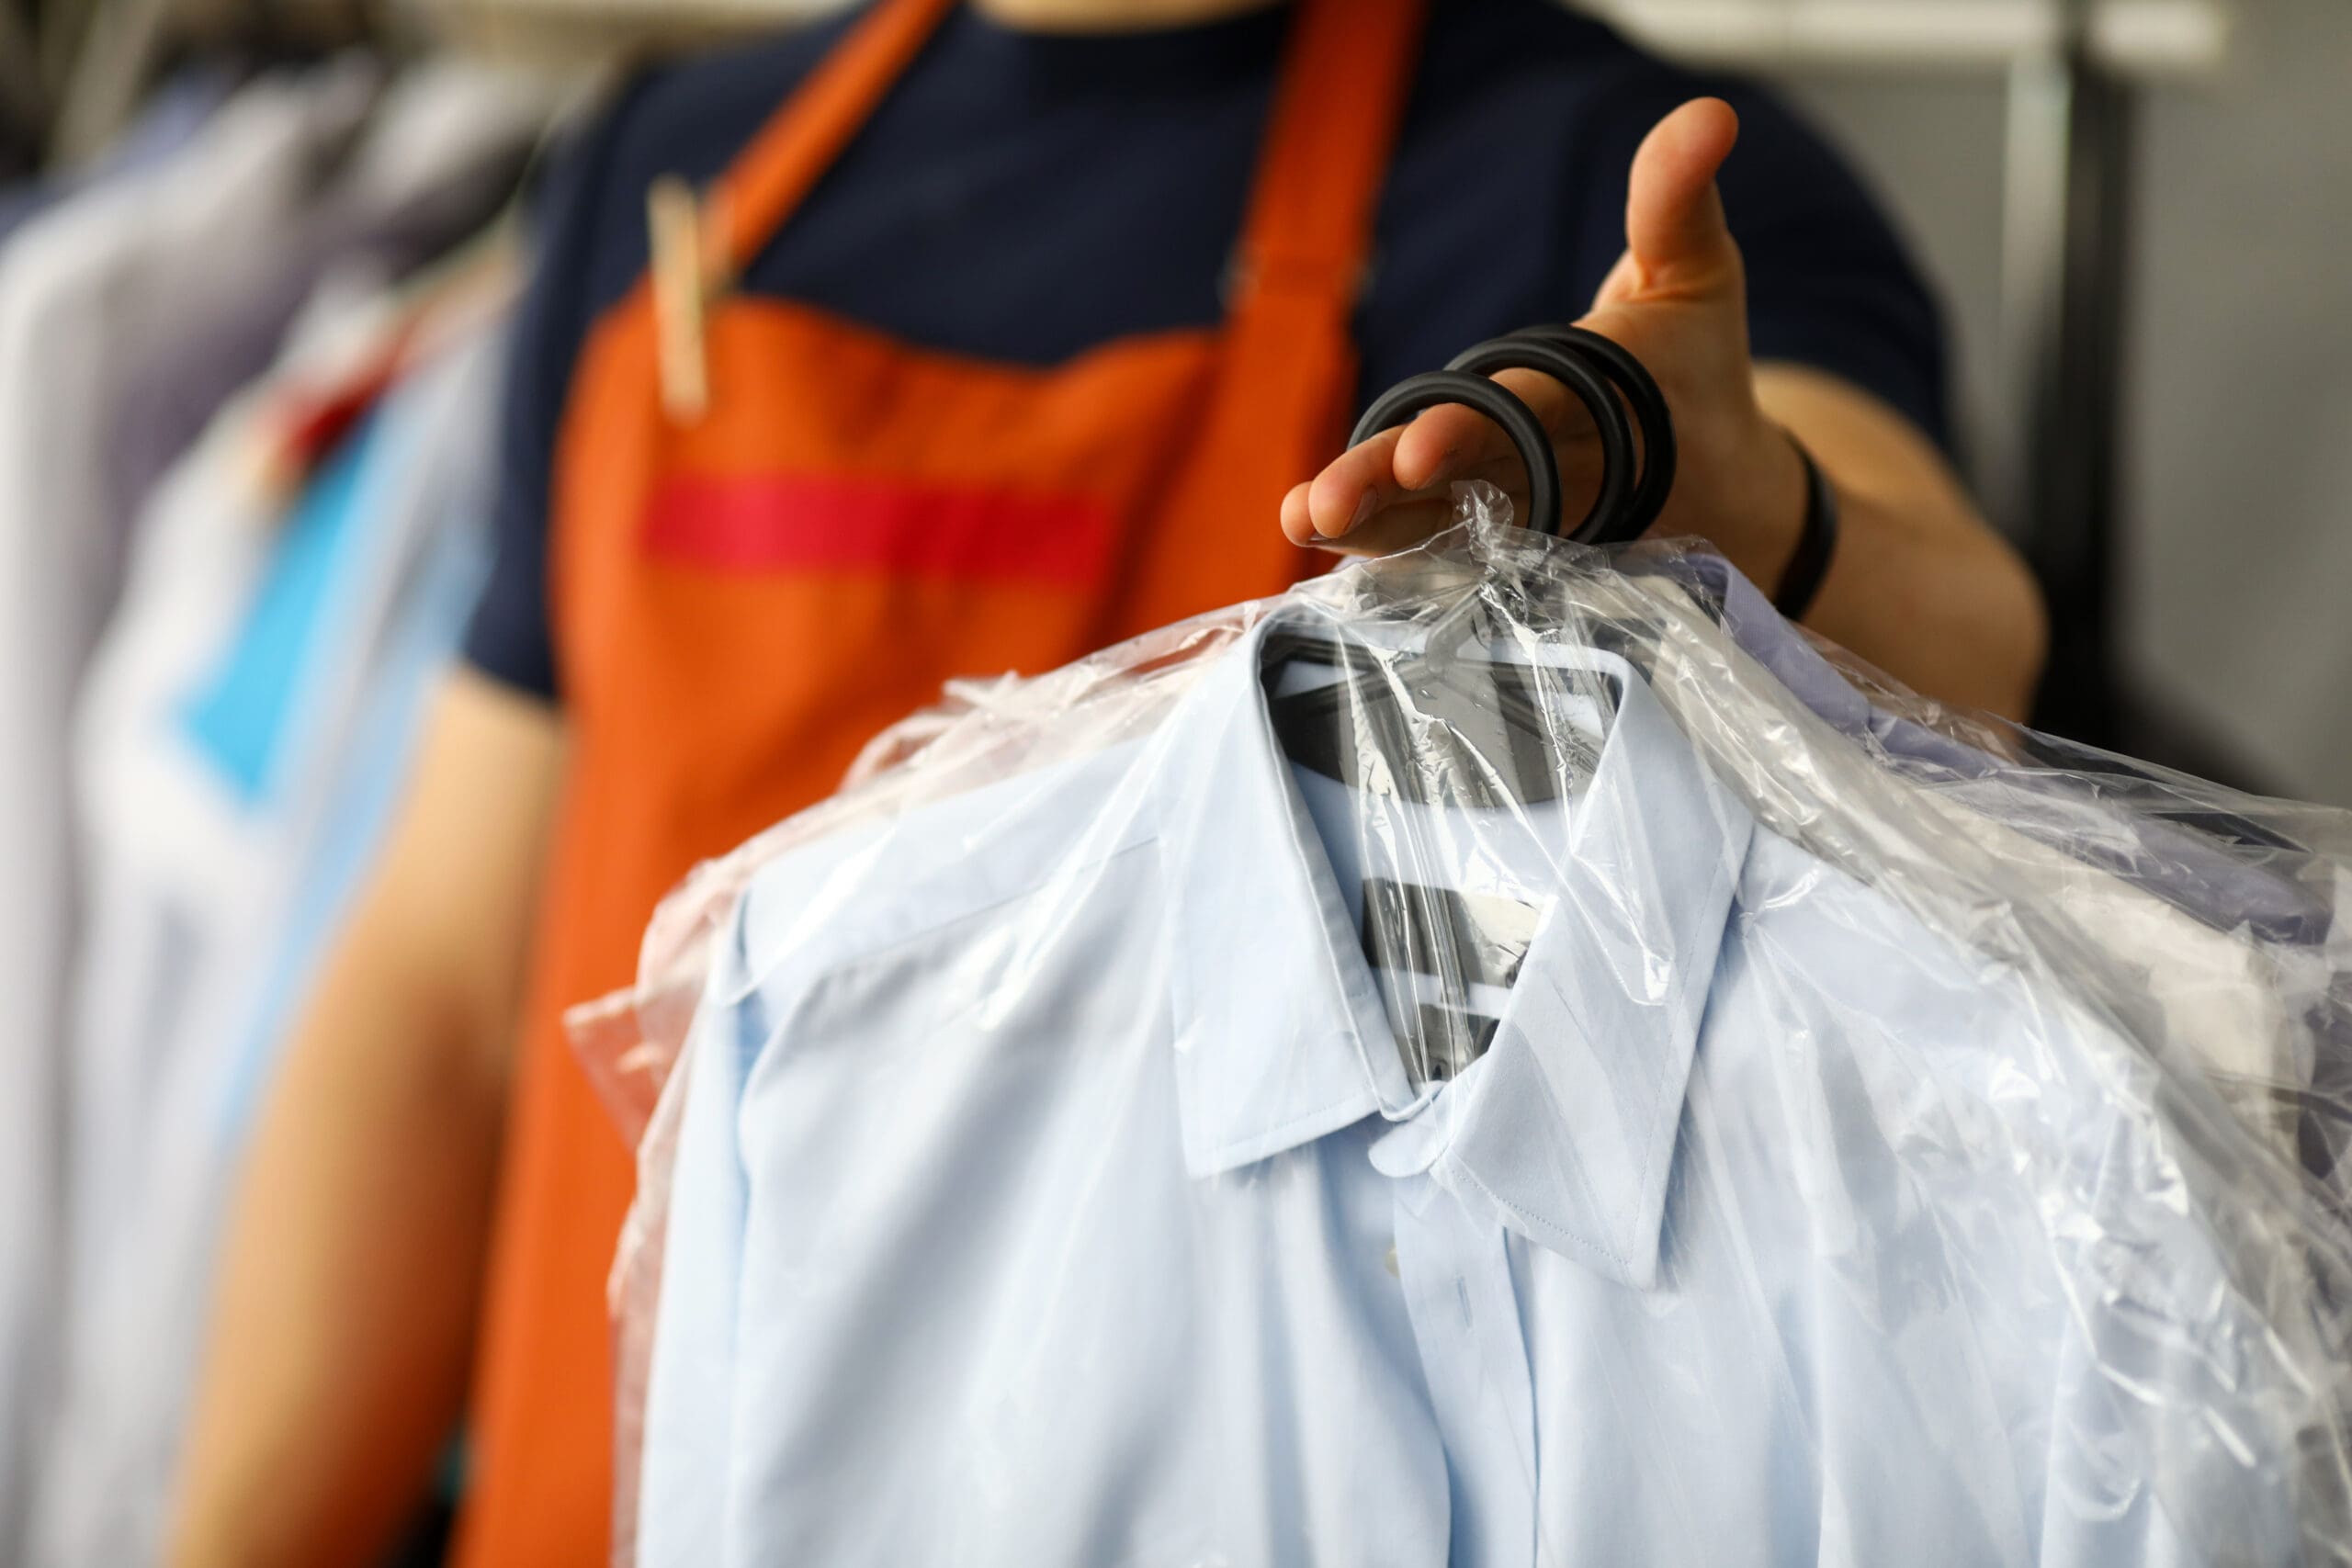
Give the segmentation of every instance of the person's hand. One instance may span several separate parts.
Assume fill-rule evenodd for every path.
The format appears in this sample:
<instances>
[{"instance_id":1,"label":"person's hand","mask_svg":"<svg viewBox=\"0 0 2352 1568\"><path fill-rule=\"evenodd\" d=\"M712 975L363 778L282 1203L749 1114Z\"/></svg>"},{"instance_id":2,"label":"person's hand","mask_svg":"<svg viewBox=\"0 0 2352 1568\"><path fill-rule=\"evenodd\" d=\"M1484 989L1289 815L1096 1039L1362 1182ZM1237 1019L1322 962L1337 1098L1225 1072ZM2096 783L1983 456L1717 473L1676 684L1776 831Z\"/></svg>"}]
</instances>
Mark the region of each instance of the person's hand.
<instances>
[{"instance_id":1,"label":"person's hand","mask_svg":"<svg viewBox=\"0 0 2352 1568\"><path fill-rule=\"evenodd\" d=\"M1627 217L1628 246L1580 324L1618 341L1642 359L1660 384L1674 417L1679 458L1678 480L1656 532L1705 536L1769 583L1794 548L1805 510L1806 480L1795 448L1758 408L1747 335L1744 271L1713 180L1739 134L1736 113L1721 100L1701 99L1681 107L1650 131L1634 162ZM1383 553L1408 547L1452 525L1452 482L1484 478L1510 491L1525 522L1524 469L1502 430L1464 406L1445 404L1353 447L1284 498L1281 525L1293 542L1351 553ZM1600 459L1589 415L1562 384L1535 371L1506 370L1495 378L1527 401L1551 434L1560 459L1566 526L1582 517L1598 488Z\"/></svg>"}]
</instances>

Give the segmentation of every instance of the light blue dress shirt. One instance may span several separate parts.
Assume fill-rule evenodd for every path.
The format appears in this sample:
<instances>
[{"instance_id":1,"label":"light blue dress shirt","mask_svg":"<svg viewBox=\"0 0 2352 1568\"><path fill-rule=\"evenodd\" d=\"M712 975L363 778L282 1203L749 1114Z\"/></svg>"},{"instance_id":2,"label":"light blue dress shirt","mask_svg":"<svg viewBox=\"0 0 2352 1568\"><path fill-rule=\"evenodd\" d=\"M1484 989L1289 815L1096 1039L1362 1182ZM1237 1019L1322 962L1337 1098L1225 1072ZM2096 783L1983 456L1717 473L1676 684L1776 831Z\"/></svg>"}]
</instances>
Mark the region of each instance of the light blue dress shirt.
<instances>
[{"instance_id":1,"label":"light blue dress shirt","mask_svg":"<svg viewBox=\"0 0 2352 1568\"><path fill-rule=\"evenodd\" d=\"M762 869L736 909L690 1040L647 1388L636 1541L640 1564L2132 1564L2305 1562L2297 1455L2339 1440L2292 1325L2270 1321L2247 1279L2294 1261L2257 1253L2277 1230L2158 1110L2180 1085L2049 987L1949 944L1884 897L1770 834L1700 761L1634 668L1590 649L1543 649L1600 728L1591 774L1566 802L1493 817L1306 788L1272 733L1259 668L1266 622L1221 657L1151 736L792 852ZM1488 1053L1448 1082L1415 1081L1356 924L1363 877L1400 875L1541 906Z\"/></svg>"}]
</instances>

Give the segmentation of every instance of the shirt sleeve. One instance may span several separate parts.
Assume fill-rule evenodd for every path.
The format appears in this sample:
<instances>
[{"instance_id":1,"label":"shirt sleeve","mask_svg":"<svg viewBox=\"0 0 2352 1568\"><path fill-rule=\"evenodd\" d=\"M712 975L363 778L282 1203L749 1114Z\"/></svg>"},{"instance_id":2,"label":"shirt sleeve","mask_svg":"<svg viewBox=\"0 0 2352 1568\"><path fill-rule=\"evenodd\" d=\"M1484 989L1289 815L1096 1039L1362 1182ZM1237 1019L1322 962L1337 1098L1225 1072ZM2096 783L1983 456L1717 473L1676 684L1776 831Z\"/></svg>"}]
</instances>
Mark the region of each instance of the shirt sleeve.
<instances>
[{"instance_id":1,"label":"shirt sleeve","mask_svg":"<svg viewBox=\"0 0 2352 1568\"><path fill-rule=\"evenodd\" d=\"M464 636L463 654L469 666L503 684L552 702L560 697L548 594L550 499L557 443L572 378L590 323L601 203L618 130L628 107L626 95L552 154L534 205L532 275L515 321L502 403L492 528L492 565Z\"/></svg>"}]
</instances>

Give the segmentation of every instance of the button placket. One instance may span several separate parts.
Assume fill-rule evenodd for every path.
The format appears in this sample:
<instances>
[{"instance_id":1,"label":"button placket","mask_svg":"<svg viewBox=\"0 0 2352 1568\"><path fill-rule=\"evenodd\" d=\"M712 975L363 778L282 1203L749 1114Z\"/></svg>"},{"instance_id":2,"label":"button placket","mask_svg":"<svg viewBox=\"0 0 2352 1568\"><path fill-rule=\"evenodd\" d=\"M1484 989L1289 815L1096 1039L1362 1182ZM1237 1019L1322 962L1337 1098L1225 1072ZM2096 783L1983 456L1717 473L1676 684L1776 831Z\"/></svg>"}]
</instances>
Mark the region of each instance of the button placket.
<instances>
[{"instance_id":1,"label":"button placket","mask_svg":"<svg viewBox=\"0 0 2352 1568\"><path fill-rule=\"evenodd\" d=\"M1537 1540L1536 1468L1532 1377L1504 1231L1497 1221L1462 1201L1426 1172L1443 1142L1408 1125L1397 1129L1379 1145L1377 1165L1393 1179L1396 1241L1392 1251L1448 1461L1454 1517L1453 1562L1482 1568L1533 1563ZM1397 1157L1408 1148L1427 1156L1418 1169L1401 1168Z\"/></svg>"}]
</instances>

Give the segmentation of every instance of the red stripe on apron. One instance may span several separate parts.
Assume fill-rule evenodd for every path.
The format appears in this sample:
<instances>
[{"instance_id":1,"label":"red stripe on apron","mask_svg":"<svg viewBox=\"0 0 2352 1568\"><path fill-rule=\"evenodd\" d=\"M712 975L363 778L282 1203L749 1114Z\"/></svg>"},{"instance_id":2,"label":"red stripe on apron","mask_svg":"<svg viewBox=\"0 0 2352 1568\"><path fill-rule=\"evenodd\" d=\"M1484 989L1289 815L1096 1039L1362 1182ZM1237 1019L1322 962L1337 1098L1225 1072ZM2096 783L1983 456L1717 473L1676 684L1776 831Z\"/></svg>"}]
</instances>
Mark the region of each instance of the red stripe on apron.
<instances>
[{"instance_id":1,"label":"red stripe on apron","mask_svg":"<svg viewBox=\"0 0 2352 1568\"><path fill-rule=\"evenodd\" d=\"M1117 539L1109 508L1085 497L916 485L840 476L792 474L717 476L674 473L664 477L650 499L644 539L648 552L656 558L728 571L877 571L924 578L1084 587L1101 582L1108 573Z\"/></svg>"}]
</instances>

